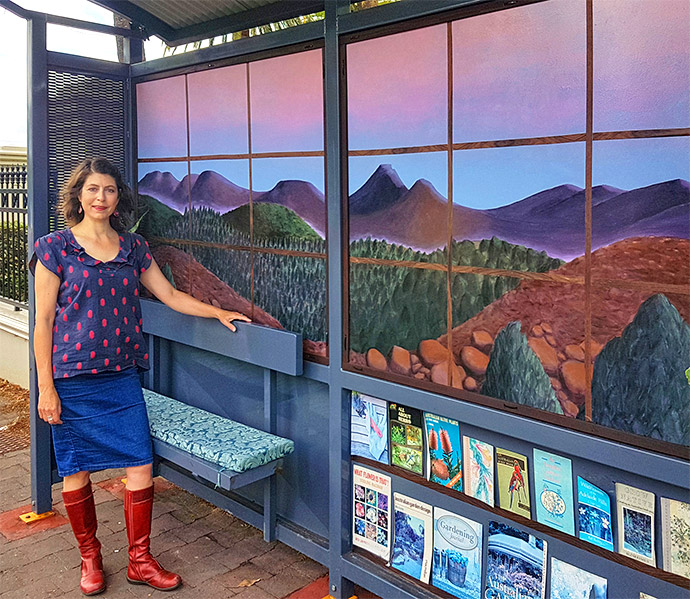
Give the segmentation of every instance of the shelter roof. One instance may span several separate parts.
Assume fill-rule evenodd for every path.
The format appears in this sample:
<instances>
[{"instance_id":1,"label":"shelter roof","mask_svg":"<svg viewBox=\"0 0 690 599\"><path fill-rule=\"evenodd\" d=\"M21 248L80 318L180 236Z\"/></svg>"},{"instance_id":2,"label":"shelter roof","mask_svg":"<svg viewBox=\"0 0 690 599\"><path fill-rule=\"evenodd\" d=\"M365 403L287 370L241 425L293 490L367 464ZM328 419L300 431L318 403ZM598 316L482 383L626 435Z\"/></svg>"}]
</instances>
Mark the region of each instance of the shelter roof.
<instances>
[{"instance_id":1,"label":"shelter roof","mask_svg":"<svg viewBox=\"0 0 690 599\"><path fill-rule=\"evenodd\" d=\"M191 2L187 0L90 0L93 2L125 17L145 27L148 34L158 36L171 46L212 37L226 33L239 31L324 10L324 0L195 0Z\"/></svg>"}]
</instances>

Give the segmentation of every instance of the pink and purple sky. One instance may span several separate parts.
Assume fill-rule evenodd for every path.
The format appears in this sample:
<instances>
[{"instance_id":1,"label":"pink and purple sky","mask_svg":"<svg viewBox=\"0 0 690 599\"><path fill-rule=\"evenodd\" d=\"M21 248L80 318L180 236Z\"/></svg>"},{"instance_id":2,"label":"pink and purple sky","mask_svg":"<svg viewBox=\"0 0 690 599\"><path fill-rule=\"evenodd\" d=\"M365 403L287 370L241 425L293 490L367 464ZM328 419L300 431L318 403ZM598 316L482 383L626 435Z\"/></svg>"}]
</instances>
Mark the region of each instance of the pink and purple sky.
<instances>
[{"instance_id":1,"label":"pink and purple sky","mask_svg":"<svg viewBox=\"0 0 690 599\"><path fill-rule=\"evenodd\" d=\"M457 21L452 24L453 88L453 142L571 134L585 131L586 61L585 0L553 0ZM690 3L685 0L602 0L594 3L594 127L603 130L690 127L690 55L686 49L690 33ZM312 51L189 75L191 155L246 152L247 146L246 71L251 87L252 148L254 152L323 150L323 110L321 50ZM447 143L448 130L447 26L439 25L348 45L348 141L351 149L370 149ZM459 151L454 154L454 200L479 209L508 204L544 189L566 183L584 186L584 156L579 143L562 145ZM607 142L615 149L595 152L594 184L609 184L628 189L672 178L688 178L689 149L687 138ZM186 118L183 77L138 85L139 157L186 155ZM444 197L447 193L447 160L439 153L351 158L349 188L355 192L381 163L392 163L407 186L426 177ZM309 180L323 190L323 165L293 158L268 160L255 168L255 188L267 190L278 177Z\"/></svg>"}]
</instances>

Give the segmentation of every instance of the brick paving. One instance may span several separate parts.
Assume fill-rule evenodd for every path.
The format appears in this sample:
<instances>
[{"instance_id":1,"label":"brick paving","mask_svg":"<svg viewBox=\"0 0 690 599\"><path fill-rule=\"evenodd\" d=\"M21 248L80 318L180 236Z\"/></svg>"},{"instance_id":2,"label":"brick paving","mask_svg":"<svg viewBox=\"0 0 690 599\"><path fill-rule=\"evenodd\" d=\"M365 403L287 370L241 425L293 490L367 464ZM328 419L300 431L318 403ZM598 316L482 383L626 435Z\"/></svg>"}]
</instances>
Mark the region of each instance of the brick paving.
<instances>
[{"instance_id":1,"label":"brick paving","mask_svg":"<svg viewBox=\"0 0 690 599\"><path fill-rule=\"evenodd\" d=\"M279 542L265 543L259 530L162 479L156 479L156 498L152 528L151 550L163 566L179 573L185 585L176 591L163 593L145 586L131 585L126 581L127 542L123 516L121 471L108 470L93 475L95 499L108 589L98 597L105 599L161 598L178 599L320 599L327 595L328 588L326 568ZM54 510L59 516L28 525L18 521L18 514L30 509L30 463L29 448L0 454L0 599L79 599L83 596L79 590L79 554L71 529L65 520L59 483L53 488Z\"/></svg>"}]
</instances>

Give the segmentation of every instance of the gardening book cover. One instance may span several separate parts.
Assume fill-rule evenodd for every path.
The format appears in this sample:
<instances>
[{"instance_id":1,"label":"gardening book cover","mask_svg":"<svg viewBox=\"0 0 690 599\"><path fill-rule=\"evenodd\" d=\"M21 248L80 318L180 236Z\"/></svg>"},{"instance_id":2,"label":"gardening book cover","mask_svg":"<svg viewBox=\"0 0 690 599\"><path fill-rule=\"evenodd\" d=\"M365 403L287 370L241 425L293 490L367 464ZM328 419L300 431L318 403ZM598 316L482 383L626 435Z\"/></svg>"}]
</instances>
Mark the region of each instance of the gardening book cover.
<instances>
[{"instance_id":1,"label":"gardening book cover","mask_svg":"<svg viewBox=\"0 0 690 599\"><path fill-rule=\"evenodd\" d=\"M539 450L535 448L533 452L534 458L534 478L537 521L574 536L574 510L571 460L554 454Z\"/></svg>"},{"instance_id":2,"label":"gardening book cover","mask_svg":"<svg viewBox=\"0 0 690 599\"><path fill-rule=\"evenodd\" d=\"M353 545L360 547L387 561L389 560L390 552L391 529L390 522L391 502L391 478L385 475L354 464L353 469Z\"/></svg>"},{"instance_id":3,"label":"gardening book cover","mask_svg":"<svg viewBox=\"0 0 690 599\"><path fill-rule=\"evenodd\" d=\"M663 569L678 575L690 578L690 504L680 501L667 498L661 498L661 517L663 560Z\"/></svg>"},{"instance_id":4,"label":"gardening book cover","mask_svg":"<svg viewBox=\"0 0 690 599\"><path fill-rule=\"evenodd\" d=\"M388 439L388 409L386 401L353 391L351 395L351 454L374 460L385 464L389 464Z\"/></svg>"},{"instance_id":5,"label":"gardening book cover","mask_svg":"<svg viewBox=\"0 0 690 599\"><path fill-rule=\"evenodd\" d=\"M604 578L552 557L551 562L550 599L607 599L607 579Z\"/></svg>"},{"instance_id":6,"label":"gardening book cover","mask_svg":"<svg viewBox=\"0 0 690 599\"><path fill-rule=\"evenodd\" d=\"M433 527L432 506L407 496L394 492L394 501L395 523L392 562L393 567L425 583L429 583L433 546Z\"/></svg>"},{"instance_id":7,"label":"gardening book cover","mask_svg":"<svg viewBox=\"0 0 690 599\"><path fill-rule=\"evenodd\" d=\"M483 501L493 507L494 503L494 446L467 436L463 436L463 450L465 485L465 493Z\"/></svg>"},{"instance_id":8,"label":"gardening book cover","mask_svg":"<svg viewBox=\"0 0 690 599\"><path fill-rule=\"evenodd\" d=\"M428 413L424 413L426 444L428 448L428 458L426 466L426 479L461 492L462 488L462 456L459 425L458 421Z\"/></svg>"},{"instance_id":9,"label":"gardening book cover","mask_svg":"<svg viewBox=\"0 0 690 599\"><path fill-rule=\"evenodd\" d=\"M653 493L616 482L615 486L617 510L617 552L656 567L654 527L655 497Z\"/></svg>"},{"instance_id":10,"label":"gardening book cover","mask_svg":"<svg viewBox=\"0 0 690 599\"><path fill-rule=\"evenodd\" d=\"M391 402L389 406L390 437L391 465L399 466L420 475L424 475L422 412L418 409L405 407Z\"/></svg>"},{"instance_id":11,"label":"gardening book cover","mask_svg":"<svg viewBox=\"0 0 690 599\"><path fill-rule=\"evenodd\" d=\"M482 524L434 506L433 562L432 569L432 584L437 587L461 599L481 599L482 551Z\"/></svg>"},{"instance_id":12,"label":"gardening book cover","mask_svg":"<svg viewBox=\"0 0 690 599\"><path fill-rule=\"evenodd\" d=\"M528 533L499 522L489 521L487 570L485 597L493 599L545 599L547 542Z\"/></svg>"},{"instance_id":13,"label":"gardening book cover","mask_svg":"<svg viewBox=\"0 0 690 599\"><path fill-rule=\"evenodd\" d=\"M496 463L499 507L531 519L530 495L529 488L527 457L523 455L496 447Z\"/></svg>"},{"instance_id":14,"label":"gardening book cover","mask_svg":"<svg viewBox=\"0 0 690 599\"><path fill-rule=\"evenodd\" d=\"M578 506L579 538L612 551L614 550L611 521L611 503L608 494L586 480L578 476Z\"/></svg>"}]
</instances>

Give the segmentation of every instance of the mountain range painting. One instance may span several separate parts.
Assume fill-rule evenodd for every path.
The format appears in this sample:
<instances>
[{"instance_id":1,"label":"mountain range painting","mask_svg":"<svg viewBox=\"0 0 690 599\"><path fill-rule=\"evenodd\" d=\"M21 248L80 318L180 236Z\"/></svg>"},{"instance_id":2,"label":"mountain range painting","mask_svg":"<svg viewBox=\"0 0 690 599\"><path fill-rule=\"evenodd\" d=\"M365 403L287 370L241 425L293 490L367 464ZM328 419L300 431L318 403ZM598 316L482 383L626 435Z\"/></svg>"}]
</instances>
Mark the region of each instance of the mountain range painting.
<instances>
[{"instance_id":1,"label":"mountain range painting","mask_svg":"<svg viewBox=\"0 0 690 599\"><path fill-rule=\"evenodd\" d=\"M690 388L685 377L690 351L690 95L690 55L686 52L690 5L684 0L638 0L632 12L626 0L594 2L594 43L588 50L585 0L551 0L492 12L344 44L347 148L347 219L349 266L347 282L347 362L356 369L470 399L477 394L671 443L690 446ZM327 266L322 49L310 50L137 83L140 231L152 241L155 257L172 284L207 302L246 313L259 323L303 333L305 355L327 360ZM587 157L587 63L594 52L593 140ZM591 163L591 220L587 220L587 164Z\"/></svg>"}]
</instances>

